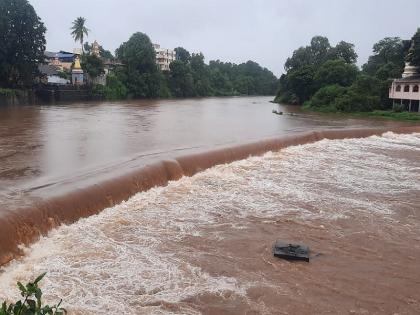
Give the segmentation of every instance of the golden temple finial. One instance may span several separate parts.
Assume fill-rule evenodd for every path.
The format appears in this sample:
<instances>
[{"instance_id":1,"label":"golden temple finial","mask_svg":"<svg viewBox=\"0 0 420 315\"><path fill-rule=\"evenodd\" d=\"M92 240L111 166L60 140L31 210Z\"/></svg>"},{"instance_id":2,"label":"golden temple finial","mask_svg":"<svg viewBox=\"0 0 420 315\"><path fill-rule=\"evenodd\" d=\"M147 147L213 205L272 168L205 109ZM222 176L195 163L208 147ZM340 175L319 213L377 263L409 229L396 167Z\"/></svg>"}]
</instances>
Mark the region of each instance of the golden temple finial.
<instances>
[{"instance_id":1,"label":"golden temple finial","mask_svg":"<svg viewBox=\"0 0 420 315\"><path fill-rule=\"evenodd\" d=\"M81 66L79 56L76 56L74 62L73 70L74 69L81 69Z\"/></svg>"}]
</instances>

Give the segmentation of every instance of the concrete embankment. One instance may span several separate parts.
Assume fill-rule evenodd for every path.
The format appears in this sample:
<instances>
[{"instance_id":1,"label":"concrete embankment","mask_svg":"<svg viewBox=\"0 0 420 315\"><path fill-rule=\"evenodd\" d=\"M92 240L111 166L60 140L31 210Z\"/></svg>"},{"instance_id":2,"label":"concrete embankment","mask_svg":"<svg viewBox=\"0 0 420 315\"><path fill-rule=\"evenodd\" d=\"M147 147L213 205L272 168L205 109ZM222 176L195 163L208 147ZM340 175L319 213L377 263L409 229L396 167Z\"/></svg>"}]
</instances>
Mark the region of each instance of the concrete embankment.
<instances>
[{"instance_id":1,"label":"concrete embankment","mask_svg":"<svg viewBox=\"0 0 420 315\"><path fill-rule=\"evenodd\" d=\"M270 151L277 151L286 147L310 143L325 139L361 138L381 134L388 131L396 133L407 133L420 132L420 126L413 127L380 128L370 129L348 129L307 132L285 137L275 138L257 142L200 153L183 156L170 160L160 161L120 177L97 184L82 190L75 191L64 196L54 198L36 203L33 206L12 211L3 211L0 221L0 264L4 264L20 254L19 245L33 242L53 228L61 224L70 224L81 218L95 214L128 198L139 192L144 191L156 186L164 186L170 181L179 179L183 176L191 176L199 172L219 164L228 163L255 155L260 155Z\"/></svg>"},{"instance_id":2,"label":"concrete embankment","mask_svg":"<svg viewBox=\"0 0 420 315\"><path fill-rule=\"evenodd\" d=\"M87 86L59 85L47 85L41 86L29 90L11 90L14 91L6 95L0 95L0 105L10 106L13 105L18 106L38 104L53 104L61 102L71 102L84 101L101 100L103 97L94 93L91 87Z\"/></svg>"}]
</instances>

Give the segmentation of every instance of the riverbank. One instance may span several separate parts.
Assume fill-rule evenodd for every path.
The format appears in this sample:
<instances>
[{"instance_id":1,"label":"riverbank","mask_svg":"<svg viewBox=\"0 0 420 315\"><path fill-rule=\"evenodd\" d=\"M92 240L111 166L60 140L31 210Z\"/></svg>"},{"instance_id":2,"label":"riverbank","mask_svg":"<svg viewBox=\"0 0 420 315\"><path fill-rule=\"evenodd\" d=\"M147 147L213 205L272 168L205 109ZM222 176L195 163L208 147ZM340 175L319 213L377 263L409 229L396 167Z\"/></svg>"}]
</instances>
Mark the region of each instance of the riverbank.
<instances>
[{"instance_id":1,"label":"riverbank","mask_svg":"<svg viewBox=\"0 0 420 315\"><path fill-rule=\"evenodd\" d=\"M379 118L389 120L399 121L416 122L420 123L420 113L410 112L395 112L391 110L377 110L369 112L338 112L327 110L329 109L322 110L322 108L318 110L314 110L313 108L305 108L303 105L302 107L301 107L303 111L309 113L314 113L333 117L346 118L344 117L355 118ZM297 106L296 104L292 106Z\"/></svg>"},{"instance_id":2,"label":"riverbank","mask_svg":"<svg viewBox=\"0 0 420 315\"><path fill-rule=\"evenodd\" d=\"M105 99L104 95L98 92L96 88L92 86L59 85L42 85L29 89L6 89L0 88L0 106L15 106L38 105L43 105L56 104L64 102L96 101Z\"/></svg>"},{"instance_id":3,"label":"riverbank","mask_svg":"<svg viewBox=\"0 0 420 315\"><path fill-rule=\"evenodd\" d=\"M4 105L8 106L11 105L25 105L37 103L36 102L37 97L35 91L31 90L26 90L8 89L0 88L0 106Z\"/></svg>"}]
</instances>

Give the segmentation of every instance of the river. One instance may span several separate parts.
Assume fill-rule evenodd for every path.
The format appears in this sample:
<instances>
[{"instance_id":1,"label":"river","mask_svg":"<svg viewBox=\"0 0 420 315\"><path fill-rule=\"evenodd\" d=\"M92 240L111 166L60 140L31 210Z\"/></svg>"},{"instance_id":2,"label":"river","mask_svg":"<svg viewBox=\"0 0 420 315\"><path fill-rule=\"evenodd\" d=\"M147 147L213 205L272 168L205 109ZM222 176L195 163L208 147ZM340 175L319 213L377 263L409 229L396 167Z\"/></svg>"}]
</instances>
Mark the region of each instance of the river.
<instances>
[{"instance_id":1,"label":"river","mask_svg":"<svg viewBox=\"0 0 420 315\"><path fill-rule=\"evenodd\" d=\"M16 280L26 281L45 271L44 290L49 303L62 299L72 314L379 314L387 313L415 314L420 312L420 273L416 263L420 258L420 157L420 134L386 134L359 139L325 140L286 148L280 151L210 168L199 173L138 194L95 215L68 225L61 225L24 250L24 256L4 266L0 274L0 299L17 297ZM144 101L53 106L1 108L1 196L5 213L12 207L84 187L94 182L129 172L154 160L319 129L382 127L395 127L403 124L376 120L340 119L303 113L293 107L279 106L287 114L279 116L270 112L279 105L269 103L266 97L248 98L219 98L167 101ZM310 263L290 263L272 257L271 247L276 239L309 244L314 256Z\"/></svg>"},{"instance_id":2,"label":"river","mask_svg":"<svg viewBox=\"0 0 420 315\"><path fill-rule=\"evenodd\" d=\"M342 118L338 119L299 112L295 107L285 107L270 103L271 97L238 97L234 98L208 98L200 99L116 102L70 104L55 106L0 107L0 197L3 207L13 207L30 204L39 198L49 197L53 194L61 194L96 183L101 180L123 174L153 161L184 154L277 136L316 129L396 125L392 122L359 120ZM297 116L285 115L281 116L273 114L272 109L279 109L285 112L291 112Z\"/></svg>"}]
</instances>

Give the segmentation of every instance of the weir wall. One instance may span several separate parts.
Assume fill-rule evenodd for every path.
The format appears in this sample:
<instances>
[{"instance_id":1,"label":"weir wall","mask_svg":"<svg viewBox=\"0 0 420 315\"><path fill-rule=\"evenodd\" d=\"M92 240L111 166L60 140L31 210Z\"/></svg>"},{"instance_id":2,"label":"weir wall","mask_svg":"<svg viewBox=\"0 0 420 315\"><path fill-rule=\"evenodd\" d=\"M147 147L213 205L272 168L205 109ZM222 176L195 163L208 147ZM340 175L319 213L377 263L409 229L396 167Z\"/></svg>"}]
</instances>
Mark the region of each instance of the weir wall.
<instances>
[{"instance_id":1,"label":"weir wall","mask_svg":"<svg viewBox=\"0 0 420 315\"><path fill-rule=\"evenodd\" d=\"M117 178L99 183L82 190L77 190L62 196L53 198L36 203L29 207L13 210L0 209L0 265L3 265L22 254L19 244L27 245L35 241L42 235L61 224L70 224L81 218L90 216L98 213L105 208L110 207L127 199L135 194L157 186L165 186L170 181L179 179L183 176L190 176L219 164L229 163L238 160L244 159L250 156L261 155L269 151L276 151L289 146L305 144L327 139L361 138L376 135L380 135L388 131L399 133L407 133L420 132L420 126L406 127L371 129L348 129L317 131L301 133L289 136L274 138L212 151L181 156L170 160L159 161Z\"/></svg>"}]
</instances>

